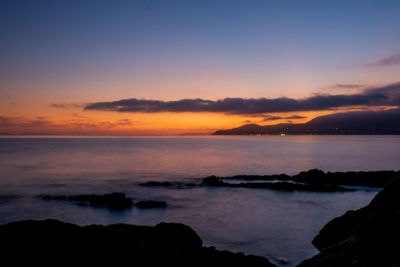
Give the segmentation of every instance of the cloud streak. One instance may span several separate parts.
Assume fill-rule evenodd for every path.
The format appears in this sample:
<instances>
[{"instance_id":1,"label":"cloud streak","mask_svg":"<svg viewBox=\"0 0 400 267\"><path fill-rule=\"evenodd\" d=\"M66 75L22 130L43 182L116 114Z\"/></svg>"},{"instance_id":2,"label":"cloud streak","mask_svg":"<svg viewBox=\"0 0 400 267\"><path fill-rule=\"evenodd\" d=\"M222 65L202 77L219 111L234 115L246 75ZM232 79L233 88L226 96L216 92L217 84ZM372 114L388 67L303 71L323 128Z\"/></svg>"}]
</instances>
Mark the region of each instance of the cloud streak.
<instances>
[{"instance_id":1,"label":"cloud streak","mask_svg":"<svg viewBox=\"0 0 400 267\"><path fill-rule=\"evenodd\" d=\"M286 116L284 117L280 116L264 115L263 117L263 121L269 121L280 120L287 119L285 120L302 119L306 118L308 117L296 115L290 116Z\"/></svg>"},{"instance_id":2,"label":"cloud streak","mask_svg":"<svg viewBox=\"0 0 400 267\"><path fill-rule=\"evenodd\" d=\"M396 54L386 58L384 58L372 64L372 66L379 67L384 66L388 66L400 64L400 54Z\"/></svg>"},{"instance_id":3,"label":"cloud streak","mask_svg":"<svg viewBox=\"0 0 400 267\"><path fill-rule=\"evenodd\" d=\"M49 105L51 106L49 107L61 109L70 108L80 108L85 106L85 104L66 104L58 103L54 103Z\"/></svg>"},{"instance_id":4,"label":"cloud streak","mask_svg":"<svg viewBox=\"0 0 400 267\"><path fill-rule=\"evenodd\" d=\"M331 88L347 88L352 89L364 87L363 85L357 84L338 84L328 87Z\"/></svg>"},{"instance_id":5,"label":"cloud streak","mask_svg":"<svg viewBox=\"0 0 400 267\"><path fill-rule=\"evenodd\" d=\"M173 101L150 100L144 99L125 99L116 101L91 103L85 106L84 110L124 112L140 112L144 113L173 112L177 113L184 112L211 112L231 114L249 114L247 115L269 113L307 111L314 111L356 106L396 106L400 105L400 82L382 87L365 89L362 93L355 94L327 95L318 94L304 99L296 99L283 97L274 99L262 98L255 99L235 98L226 98L221 100L189 99L185 99Z\"/></svg>"}]
</instances>

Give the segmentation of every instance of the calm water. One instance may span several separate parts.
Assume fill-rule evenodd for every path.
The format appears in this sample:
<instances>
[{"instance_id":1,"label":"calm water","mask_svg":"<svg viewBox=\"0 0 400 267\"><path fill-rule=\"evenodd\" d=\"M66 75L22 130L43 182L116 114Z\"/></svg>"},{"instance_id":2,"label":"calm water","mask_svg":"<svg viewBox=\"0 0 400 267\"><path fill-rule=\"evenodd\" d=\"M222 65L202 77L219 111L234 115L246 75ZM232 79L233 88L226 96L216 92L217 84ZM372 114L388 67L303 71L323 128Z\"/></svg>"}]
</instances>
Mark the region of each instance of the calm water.
<instances>
[{"instance_id":1,"label":"calm water","mask_svg":"<svg viewBox=\"0 0 400 267\"><path fill-rule=\"evenodd\" d=\"M294 174L300 171L317 168L327 171L368 170L398 170L400 157L400 136L298 136L268 137L155 137L111 138L0 138L0 224L23 219L55 218L78 224L109 224L118 222L151 225L164 221L185 223L193 227L207 245L213 245L219 248L266 256L272 260L281 257L289 259L287 266L291 266L317 253L310 242L326 222L350 209L357 209L367 204L378 191L372 189L346 193L279 192L265 189L225 188L205 188L199 187L188 189L140 187L138 183L151 180L188 181L197 183L199 178L214 174L222 176L241 174L270 174L281 173ZM125 192L135 200L164 200L170 206L166 209L140 210L136 208L121 212L113 212L106 209L82 207L66 202L47 202L34 197L38 194L110 193L114 191Z\"/></svg>"}]
</instances>

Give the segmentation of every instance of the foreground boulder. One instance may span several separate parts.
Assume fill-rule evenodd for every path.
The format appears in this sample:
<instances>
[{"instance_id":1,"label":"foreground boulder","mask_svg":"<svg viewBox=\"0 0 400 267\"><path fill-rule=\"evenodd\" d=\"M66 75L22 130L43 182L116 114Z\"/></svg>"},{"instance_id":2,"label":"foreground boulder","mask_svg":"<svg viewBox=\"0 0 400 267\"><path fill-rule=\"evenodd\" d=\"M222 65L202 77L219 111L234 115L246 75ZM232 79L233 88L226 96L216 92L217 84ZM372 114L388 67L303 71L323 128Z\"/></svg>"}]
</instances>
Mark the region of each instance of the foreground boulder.
<instances>
[{"instance_id":1,"label":"foreground boulder","mask_svg":"<svg viewBox=\"0 0 400 267\"><path fill-rule=\"evenodd\" d=\"M0 226L0 250L1 266L146 266L172 266L176 267L185 266L274 266L266 258L255 256L247 256L243 254L217 250L213 247L203 247L201 238L189 227L182 224L166 223L161 223L153 227L118 224L106 226L98 225L80 226L53 220L45 220L43 221L25 221L15 222Z\"/></svg>"},{"instance_id":2,"label":"foreground boulder","mask_svg":"<svg viewBox=\"0 0 400 267\"><path fill-rule=\"evenodd\" d=\"M366 207L355 211L349 211L342 216L334 219L326 225L314 239L312 243L320 250L319 254L312 258L303 262L299 266L303 267L324 266L400 266L400 178L396 178L389 183Z\"/></svg>"}]
</instances>

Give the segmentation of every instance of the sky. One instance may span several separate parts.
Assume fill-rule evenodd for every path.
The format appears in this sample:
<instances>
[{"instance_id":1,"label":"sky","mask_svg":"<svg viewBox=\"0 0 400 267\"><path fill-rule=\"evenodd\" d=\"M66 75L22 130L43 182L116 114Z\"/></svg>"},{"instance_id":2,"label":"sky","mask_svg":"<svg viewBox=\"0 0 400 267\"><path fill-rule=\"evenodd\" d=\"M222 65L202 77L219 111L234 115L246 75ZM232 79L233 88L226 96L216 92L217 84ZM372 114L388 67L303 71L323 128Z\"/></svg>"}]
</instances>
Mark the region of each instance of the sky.
<instances>
[{"instance_id":1,"label":"sky","mask_svg":"<svg viewBox=\"0 0 400 267\"><path fill-rule=\"evenodd\" d=\"M380 110L398 108L400 104L400 1L378 0L313 1L309 0L273 0L255 1L217 0L211 1L139 0L135 1L73 0L66 1L56 0L1 0L0 8L0 134L129 135L164 135L188 133L211 133L216 130L237 127L247 123L256 123L262 125L282 123L304 123L320 115L358 110Z\"/></svg>"}]
</instances>

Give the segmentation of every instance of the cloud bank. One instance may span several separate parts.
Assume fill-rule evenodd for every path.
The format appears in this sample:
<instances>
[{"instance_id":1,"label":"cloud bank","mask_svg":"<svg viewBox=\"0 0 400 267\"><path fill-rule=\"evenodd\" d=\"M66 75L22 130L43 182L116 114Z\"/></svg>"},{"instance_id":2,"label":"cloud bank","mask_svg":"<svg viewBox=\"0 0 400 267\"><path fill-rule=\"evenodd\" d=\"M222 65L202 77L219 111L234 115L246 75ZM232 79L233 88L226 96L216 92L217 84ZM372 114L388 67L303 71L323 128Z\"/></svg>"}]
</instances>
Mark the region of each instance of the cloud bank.
<instances>
[{"instance_id":1,"label":"cloud bank","mask_svg":"<svg viewBox=\"0 0 400 267\"><path fill-rule=\"evenodd\" d=\"M91 103L85 106L84 110L108 111L121 112L141 112L146 113L169 112L213 112L231 114L258 114L282 112L313 111L355 106L396 106L400 105L400 82L386 86L377 88L369 88L358 94L326 95L319 94L303 99L296 99L284 97L272 99L264 98L253 99L237 98L226 98L221 100L189 99L185 99L173 101L150 100L144 99L125 99L116 101Z\"/></svg>"}]
</instances>

